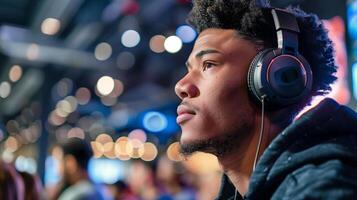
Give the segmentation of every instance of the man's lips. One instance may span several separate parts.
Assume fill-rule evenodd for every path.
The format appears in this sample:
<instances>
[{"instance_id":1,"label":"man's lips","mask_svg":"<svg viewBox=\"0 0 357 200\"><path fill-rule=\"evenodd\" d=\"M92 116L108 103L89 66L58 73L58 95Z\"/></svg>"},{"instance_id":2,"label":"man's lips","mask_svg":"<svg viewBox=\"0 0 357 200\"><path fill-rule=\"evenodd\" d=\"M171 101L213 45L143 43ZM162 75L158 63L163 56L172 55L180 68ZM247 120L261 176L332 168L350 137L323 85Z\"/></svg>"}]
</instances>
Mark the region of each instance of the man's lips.
<instances>
[{"instance_id":1,"label":"man's lips","mask_svg":"<svg viewBox=\"0 0 357 200\"><path fill-rule=\"evenodd\" d=\"M177 115L176 122L179 124L181 124L189 120L194 117L195 113L196 114L194 110L189 106L185 104L181 104L177 107L177 111L178 117Z\"/></svg>"}]
</instances>

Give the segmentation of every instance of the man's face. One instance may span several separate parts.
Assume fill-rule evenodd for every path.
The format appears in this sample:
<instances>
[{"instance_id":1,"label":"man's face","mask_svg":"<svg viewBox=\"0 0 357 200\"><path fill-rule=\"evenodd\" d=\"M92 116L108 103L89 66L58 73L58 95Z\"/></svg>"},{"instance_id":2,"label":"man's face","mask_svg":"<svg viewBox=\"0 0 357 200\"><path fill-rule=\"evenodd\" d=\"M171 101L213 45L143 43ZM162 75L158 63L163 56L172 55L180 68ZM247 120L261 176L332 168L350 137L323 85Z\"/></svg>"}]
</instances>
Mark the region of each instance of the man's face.
<instances>
[{"instance_id":1,"label":"man's face","mask_svg":"<svg viewBox=\"0 0 357 200\"><path fill-rule=\"evenodd\" d=\"M196 40L194 47L188 59L187 63L188 73L176 84L175 91L182 101L181 105L177 109L178 113L177 122L181 127L182 131L181 142L182 146L199 144L200 147L193 150L206 151L215 154L215 147L206 146L217 141L227 142L228 138L234 136L236 142L249 132L253 124L254 118L254 107L248 97L247 78L248 69L251 61L257 53L257 47L252 42L240 38L234 30L220 29L215 29L211 28L203 31ZM199 143L205 143L204 147Z\"/></svg>"}]
</instances>

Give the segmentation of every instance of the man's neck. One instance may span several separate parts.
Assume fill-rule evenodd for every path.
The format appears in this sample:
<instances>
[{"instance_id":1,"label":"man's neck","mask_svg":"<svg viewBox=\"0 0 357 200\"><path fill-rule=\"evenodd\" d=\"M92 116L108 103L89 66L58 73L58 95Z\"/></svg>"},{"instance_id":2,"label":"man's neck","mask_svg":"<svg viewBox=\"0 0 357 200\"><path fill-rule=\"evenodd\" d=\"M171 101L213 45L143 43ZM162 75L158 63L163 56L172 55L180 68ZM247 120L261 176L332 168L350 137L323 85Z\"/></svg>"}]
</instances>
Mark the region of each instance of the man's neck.
<instances>
[{"instance_id":1,"label":"man's neck","mask_svg":"<svg viewBox=\"0 0 357 200\"><path fill-rule=\"evenodd\" d=\"M235 187L241 195L245 195L248 190L251 175L254 169L253 168L255 156L256 152L257 152L260 132L260 118L255 120L257 122L255 127L252 131L249 138L247 138L234 150L231 153L219 158L218 159L225 173L229 178ZM265 149L274 138L281 129L278 128L270 123L269 120L265 119L265 122L263 135L259 153L258 155L258 159Z\"/></svg>"}]
</instances>

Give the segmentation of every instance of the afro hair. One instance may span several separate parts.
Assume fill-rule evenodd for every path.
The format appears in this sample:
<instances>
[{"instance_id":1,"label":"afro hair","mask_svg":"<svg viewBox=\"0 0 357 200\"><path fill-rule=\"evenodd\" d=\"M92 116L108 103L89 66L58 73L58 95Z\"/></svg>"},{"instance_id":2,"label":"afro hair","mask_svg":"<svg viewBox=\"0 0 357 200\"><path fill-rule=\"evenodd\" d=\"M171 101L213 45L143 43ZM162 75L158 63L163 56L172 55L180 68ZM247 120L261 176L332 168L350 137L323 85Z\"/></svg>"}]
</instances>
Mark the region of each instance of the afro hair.
<instances>
[{"instance_id":1,"label":"afro hair","mask_svg":"<svg viewBox=\"0 0 357 200\"><path fill-rule=\"evenodd\" d=\"M193 26L199 33L208 28L235 29L240 36L262 46L264 49L269 48L273 48L277 46L277 38L273 19L269 7L260 7L256 6L255 1L247 0L194 0L192 9L188 17L187 22ZM333 45L327 34L327 30L324 27L321 20L314 14L308 14L296 7L289 7L285 9L295 15L300 29L299 40L299 53L304 56L309 63L313 74L313 81L312 90L309 96L302 102L295 106L291 113L293 117L304 107L310 103L313 96L323 95L328 93L331 89L330 85L336 80L335 74L337 67L335 66Z\"/></svg>"}]
</instances>

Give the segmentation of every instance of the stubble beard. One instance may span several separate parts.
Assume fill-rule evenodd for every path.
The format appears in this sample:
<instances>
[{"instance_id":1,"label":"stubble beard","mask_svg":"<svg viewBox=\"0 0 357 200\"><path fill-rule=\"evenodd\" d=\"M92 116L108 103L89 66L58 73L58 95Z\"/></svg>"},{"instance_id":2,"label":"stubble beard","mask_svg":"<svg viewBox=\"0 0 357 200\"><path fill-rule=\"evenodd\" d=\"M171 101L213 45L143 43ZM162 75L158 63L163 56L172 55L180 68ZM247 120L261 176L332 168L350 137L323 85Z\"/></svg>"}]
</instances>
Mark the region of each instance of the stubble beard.
<instances>
[{"instance_id":1,"label":"stubble beard","mask_svg":"<svg viewBox=\"0 0 357 200\"><path fill-rule=\"evenodd\" d=\"M246 123L242 124L241 124L239 128L236 128L236 131L224 135L202 140L198 140L190 142L184 142L186 143L181 142L181 147L180 152L185 156L189 156L198 151L208 153L210 153L218 157L223 157L229 154L239 147L242 142L250 129L250 126Z\"/></svg>"}]
</instances>

